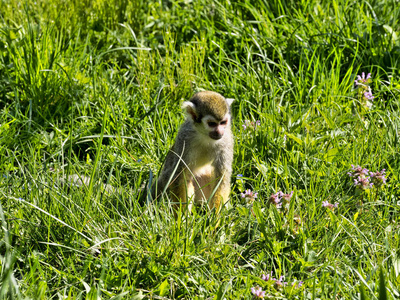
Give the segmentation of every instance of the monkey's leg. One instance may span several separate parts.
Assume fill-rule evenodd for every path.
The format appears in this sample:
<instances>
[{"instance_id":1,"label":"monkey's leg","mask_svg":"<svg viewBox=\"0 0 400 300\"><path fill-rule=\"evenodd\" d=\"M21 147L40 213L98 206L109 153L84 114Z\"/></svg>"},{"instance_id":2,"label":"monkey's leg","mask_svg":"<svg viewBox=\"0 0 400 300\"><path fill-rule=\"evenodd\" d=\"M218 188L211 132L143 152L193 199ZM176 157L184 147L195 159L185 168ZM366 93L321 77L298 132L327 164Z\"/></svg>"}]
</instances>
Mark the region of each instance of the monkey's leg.
<instances>
[{"instance_id":1,"label":"monkey's leg","mask_svg":"<svg viewBox=\"0 0 400 300\"><path fill-rule=\"evenodd\" d=\"M200 174L195 174L194 180L193 181L195 192L195 197L194 202L198 205L203 205L207 204L210 198L215 187L215 185L213 181L212 174L213 173L212 169L206 168L205 167Z\"/></svg>"},{"instance_id":2,"label":"monkey's leg","mask_svg":"<svg viewBox=\"0 0 400 300\"><path fill-rule=\"evenodd\" d=\"M181 208L183 212L188 207L190 211L193 198L195 191L194 186L192 181L192 177L189 172L182 172L175 182L171 184L170 189L170 194L173 201L172 206L174 210L175 217L177 216L176 213Z\"/></svg>"},{"instance_id":3,"label":"monkey's leg","mask_svg":"<svg viewBox=\"0 0 400 300\"><path fill-rule=\"evenodd\" d=\"M224 174L214 179L215 181L216 190L214 195L212 199L209 202L209 208L211 209L215 208L217 212L219 212L223 204L224 204L228 201L230 193L230 174L229 172L225 172Z\"/></svg>"}]
</instances>

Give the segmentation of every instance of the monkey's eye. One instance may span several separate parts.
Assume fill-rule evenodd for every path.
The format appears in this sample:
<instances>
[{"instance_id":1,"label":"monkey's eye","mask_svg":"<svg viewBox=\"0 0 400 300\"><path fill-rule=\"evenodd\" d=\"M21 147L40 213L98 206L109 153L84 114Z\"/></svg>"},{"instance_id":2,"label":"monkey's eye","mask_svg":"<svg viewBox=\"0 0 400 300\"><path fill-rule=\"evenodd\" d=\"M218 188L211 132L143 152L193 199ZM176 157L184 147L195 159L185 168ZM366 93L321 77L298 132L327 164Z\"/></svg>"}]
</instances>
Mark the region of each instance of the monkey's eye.
<instances>
[{"instance_id":1,"label":"monkey's eye","mask_svg":"<svg viewBox=\"0 0 400 300\"><path fill-rule=\"evenodd\" d=\"M226 125L227 124L227 120L225 120L219 123L222 125Z\"/></svg>"},{"instance_id":2,"label":"monkey's eye","mask_svg":"<svg viewBox=\"0 0 400 300\"><path fill-rule=\"evenodd\" d=\"M218 123L210 121L207 123L209 125L207 126L214 127L218 126Z\"/></svg>"}]
</instances>

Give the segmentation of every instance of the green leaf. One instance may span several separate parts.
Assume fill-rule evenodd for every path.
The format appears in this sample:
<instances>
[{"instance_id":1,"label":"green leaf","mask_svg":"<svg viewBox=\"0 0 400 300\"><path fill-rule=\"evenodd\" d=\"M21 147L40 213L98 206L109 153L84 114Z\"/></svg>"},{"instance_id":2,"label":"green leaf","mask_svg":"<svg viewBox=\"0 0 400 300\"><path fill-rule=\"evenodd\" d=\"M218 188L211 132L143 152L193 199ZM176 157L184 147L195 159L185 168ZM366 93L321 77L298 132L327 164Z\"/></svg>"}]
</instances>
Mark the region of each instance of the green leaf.
<instances>
[{"instance_id":1,"label":"green leaf","mask_svg":"<svg viewBox=\"0 0 400 300\"><path fill-rule=\"evenodd\" d=\"M334 128L335 126L335 125L331 119L325 114L326 113L322 111L318 105L316 107L317 109L320 113L330 128Z\"/></svg>"},{"instance_id":2,"label":"green leaf","mask_svg":"<svg viewBox=\"0 0 400 300\"><path fill-rule=\"evenodd\" d=\"M379 290L379 295L378 299L381 300L387 300L388 298L387 293L385 279L385 275L384 277L382 266L380 269L380 273Z\"/></svg>"},{"instance_id":3,"label":"green leaf","mask_svg":"<svg viewBox=\"0 0 400 300\"><path fill-rule=\"evenodd\" d=\"M287 137L291 138L293 140L298 143L298 144L303 145L303 141L301 139L290 133L285 133Z\"/></svg>"},{"instance_id":4,"label":"green leaf","mask_svg":"<svg viewBox=\"0 0 400 300\"><path fill-rule=\"evenodd\" d=\"M138 291L140 292L131 298L133 300L140 300L145 298L145 295L143 295L142 291Z\"/></svg>"},{"instance_id":5,"label":"green leaf","mask_svg":"<svg viewBox=\"0 0 400 300\"><path fill-rule=\"evenodd\" d=\"M383 28L392 36L392 40L394 43L398 40L398 36L396 32L396 31L393 30L392 27L391 27L388 25L383 25Z\"/></svg>"},{"instance_id":6,"label":"green leaf","mask_svg":"<svg viewBox=\"0 0 400 300\"><path fill-rule=\"evenodd\" d=\"M360 212L356 212L353 217L353 221L355 222L357 220L359 213Z\"/></svg>"},{"instance_id":7,"label":"green leaf","mask_svg":"<svg viewBox=\"0 0 400 300\"><path fill-rule=\"evenodd\" d=\"M163 296L168 292L169 288L169 283L167 278L166 280L165 280L161 283L159 288L160 294L160 296Z\"/></svg>"},{"instance_id":8,"label":"green leaf","mask_svg":"<svg viewBox=\"0 0 400 300\"><path fill-rule=\"evenodd\" d=\"M365 293L364 285L361 283L360 286L360 300L368 300L368 298Z\"/></svg>"},{"instance_id":9,"label":"green leaf","mask_svg":"<svg viewBox=\"0 0 400 300\"><path fill-rule=\"evenodd\" d=\"M326 161L331 163L332 161L336 156L339 151L337 148L332 148L331 150L330 148L324 156L324 158Z\"/></svg>"}]
</instances>

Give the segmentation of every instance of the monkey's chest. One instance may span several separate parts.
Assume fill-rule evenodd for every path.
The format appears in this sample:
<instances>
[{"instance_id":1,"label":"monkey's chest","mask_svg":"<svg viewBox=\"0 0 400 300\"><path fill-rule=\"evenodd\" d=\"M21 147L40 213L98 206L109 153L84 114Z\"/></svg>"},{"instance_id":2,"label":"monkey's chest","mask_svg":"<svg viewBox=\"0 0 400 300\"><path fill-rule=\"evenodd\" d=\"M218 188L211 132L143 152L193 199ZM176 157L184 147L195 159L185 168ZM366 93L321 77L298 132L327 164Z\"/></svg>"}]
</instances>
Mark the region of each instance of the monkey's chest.
<instances>
[{"instance_id":1,"label":"monkey's chest","mask_svg":"<svg viewBox=\"0 0 400 300\"><path fill-rule=\"evenodd\" d=\"M194 202L198 205L202 205L207 204L211 197L214 185L214 169L211 164L206 164L196 169L192 172L194 176L192 183L194 195Z\"/></svg>"},{"instance_id":2,"label":"monkey's chest","mask_svg":"<svg viewBox=\"0 0 400 300\"><path fill-rule=\"evenodd\" d=\"M210 169L215 159L215 154L212 150L204 149L202 150L204 151L194 151L192 152L196 154L192 157L192 160L190 164L190 168L192 171L196 171L199 169Z\"/></svg>"}]
</instances>

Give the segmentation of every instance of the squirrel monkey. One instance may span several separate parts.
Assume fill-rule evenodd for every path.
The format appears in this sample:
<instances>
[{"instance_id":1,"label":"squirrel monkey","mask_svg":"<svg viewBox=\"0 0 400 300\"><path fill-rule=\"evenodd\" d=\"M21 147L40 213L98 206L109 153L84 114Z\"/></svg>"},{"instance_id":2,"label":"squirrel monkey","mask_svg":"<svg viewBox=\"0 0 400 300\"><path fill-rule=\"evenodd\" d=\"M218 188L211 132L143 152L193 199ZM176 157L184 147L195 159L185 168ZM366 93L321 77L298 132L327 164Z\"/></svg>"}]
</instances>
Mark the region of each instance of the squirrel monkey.
<instances>
[{"instance_id":1,"label":"squirrel monkey","mask_svg":"<svg viewBox=\"0 0 400 300\"><path fill-rule=\"evenodd\" d=\"M153 199L166 189L175 203L174 207L179 208L180 203L184 208L187 203L203 204L207 203L210 209L216 208L217 213L223 204L227 202L230 192L230 179L232 171L233 151L234 144L231 129L231 121L230 106L234 99L227 99L215 92L206 91L195 94L190 100L183 103L182 107L186 112L187 118L180 128L173 146L167 155L156 186L153 184L152 193Z\"/></svg>"}]
</instances>

